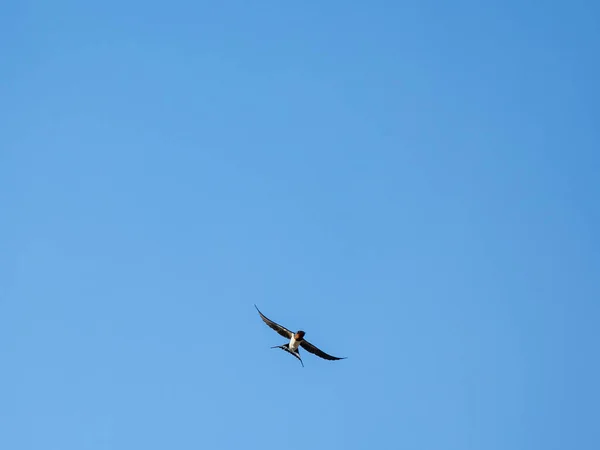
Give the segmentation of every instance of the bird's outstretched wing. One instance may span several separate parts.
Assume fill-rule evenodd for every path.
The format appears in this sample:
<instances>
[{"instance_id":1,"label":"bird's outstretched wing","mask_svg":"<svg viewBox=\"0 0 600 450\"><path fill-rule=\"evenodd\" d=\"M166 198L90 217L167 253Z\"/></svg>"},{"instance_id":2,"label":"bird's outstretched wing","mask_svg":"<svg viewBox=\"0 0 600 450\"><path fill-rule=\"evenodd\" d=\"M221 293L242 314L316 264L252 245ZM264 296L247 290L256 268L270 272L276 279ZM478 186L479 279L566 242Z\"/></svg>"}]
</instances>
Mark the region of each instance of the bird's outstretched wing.
<instances>
[{"instance_id":1,"label":"bird's outstretched wing","mask_svg":"<svg viewBox=\"0 0 600 450\"><path fill-rule=\"evenodd\" d=\"M313 354L327 360L337 360L346 359L346 357L341 357L343 358L333 356L326 353L321 350L313 345L309 342L305 340L301 341L300 346L307 351Z\"/></svg>"},{"instance_id":2,"label":"bird's outstretched wing","mask_svg":"<svg viewBox=\"0 0 600 450\"><path fill-rule=\"evenodd\" d=\"M269 319L260 312L256 305L254 305L262 319L268 326L274 330L280 335L288 339L291 339L294 333L286 328Z\"/></svg>"}]
</instances>

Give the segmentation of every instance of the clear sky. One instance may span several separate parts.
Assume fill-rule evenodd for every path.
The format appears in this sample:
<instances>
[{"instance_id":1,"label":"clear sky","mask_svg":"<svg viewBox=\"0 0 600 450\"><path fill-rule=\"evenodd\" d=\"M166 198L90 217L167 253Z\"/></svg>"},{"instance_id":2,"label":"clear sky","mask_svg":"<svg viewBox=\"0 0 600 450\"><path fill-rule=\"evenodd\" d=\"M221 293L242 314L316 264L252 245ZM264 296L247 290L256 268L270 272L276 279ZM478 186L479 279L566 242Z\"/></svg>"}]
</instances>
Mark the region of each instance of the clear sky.
<instances>
[{"instance_id":1,"label":"clear sky","mask_svg":"<svg viewBox=\"0 0 600 450\"><path fill-rule=\"evenodd\" d=\"M0 16L0 449L13 450L287 449L546 450L598 450L600 266L600 3L593 1L268 1L7 1ZM289 354L268 348L284 340L260 321L254 303L269 317L294 330L304 328L308 340L346 361L328 362L304 352L305 369Z\"/></svg>"}]
</instances>

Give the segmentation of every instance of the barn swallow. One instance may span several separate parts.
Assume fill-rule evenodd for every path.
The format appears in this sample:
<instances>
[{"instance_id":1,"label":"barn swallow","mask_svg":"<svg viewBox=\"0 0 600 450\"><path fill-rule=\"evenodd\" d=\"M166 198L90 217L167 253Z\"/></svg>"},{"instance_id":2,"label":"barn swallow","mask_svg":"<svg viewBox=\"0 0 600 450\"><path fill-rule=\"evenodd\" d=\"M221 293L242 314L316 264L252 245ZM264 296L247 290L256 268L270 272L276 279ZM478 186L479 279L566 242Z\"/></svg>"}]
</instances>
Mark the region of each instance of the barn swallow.
<instances>
[{"instance_id":1,"label":"barn swallow","mask_svg":"<svg viewBox=\"0 0 600 450\"><path fill-rule=\"evenodd\" d=\"M341 358L329 355L316 347L304 339L305 333L304 331L300 330L295 333L280 325L264 316L258 308L254 305L262 319L266 324L280 335L290 340L289 343L278 346L274 346L270 348L280 348L296 357L301 363L303 368L304 366L299 353L299 346L300 346L307 351L327 360L337 360L346 359L346 357Z\"/></svg>"}]
</instances>

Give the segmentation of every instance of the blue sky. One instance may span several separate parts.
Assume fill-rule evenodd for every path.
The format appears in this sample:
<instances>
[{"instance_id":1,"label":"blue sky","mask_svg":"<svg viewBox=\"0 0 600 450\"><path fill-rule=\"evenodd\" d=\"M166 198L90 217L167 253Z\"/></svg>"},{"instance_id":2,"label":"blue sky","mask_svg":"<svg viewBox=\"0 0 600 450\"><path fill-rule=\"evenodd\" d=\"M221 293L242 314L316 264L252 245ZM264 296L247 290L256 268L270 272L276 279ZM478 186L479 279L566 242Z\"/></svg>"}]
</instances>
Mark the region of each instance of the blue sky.
<instances>
[{"instance_id":1,"label":"blue sky","mask_svg":"<svg viewBox=\"0 0 600 450\"><path fill-rule=\"evenodd\" d=\"M591 1L533 3L518 1L226 2L57 2L9 2L0 18L0 212L0 448L14 450L261 449L274 444L293 449L579 449L598 449L598 342L600 251L600 161L599 102L600 6ZM304 353L305 369L290 355L268 348L284 341L259 320L254 303L269 317L292 329L305 329L307 339L346 361L328 362Z\"/></svg>"}]
</instances>

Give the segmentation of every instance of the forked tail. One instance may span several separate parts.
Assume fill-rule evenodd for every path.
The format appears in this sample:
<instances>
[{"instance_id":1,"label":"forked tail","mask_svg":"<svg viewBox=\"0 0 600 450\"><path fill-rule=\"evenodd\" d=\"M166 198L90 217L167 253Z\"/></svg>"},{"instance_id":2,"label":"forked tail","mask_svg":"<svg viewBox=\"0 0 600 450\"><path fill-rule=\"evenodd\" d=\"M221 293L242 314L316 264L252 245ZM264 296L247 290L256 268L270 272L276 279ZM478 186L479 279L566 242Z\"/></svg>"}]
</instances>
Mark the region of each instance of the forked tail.
<instances>
[{"instance_id":1,"label":"forked tail","mask_svg":"<svg viewBox=\"0 0 600 450\"><path fill-rule=\"evenodd\" d=\"M291 354L299 360L302 366L303 368L304 366L303 362L299 354L299 351L294 351L290 349L288 344L282 344L284 345L270 347L272 348L270 349L279 348Z\"/></svg>"}]
</instances>

